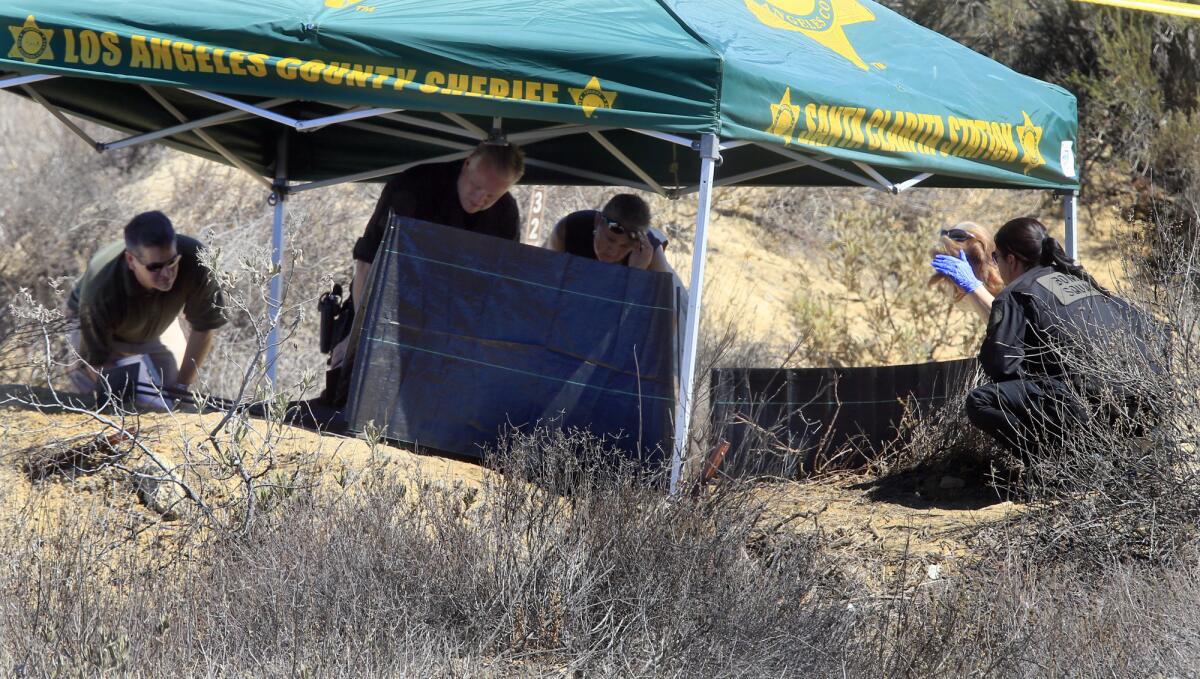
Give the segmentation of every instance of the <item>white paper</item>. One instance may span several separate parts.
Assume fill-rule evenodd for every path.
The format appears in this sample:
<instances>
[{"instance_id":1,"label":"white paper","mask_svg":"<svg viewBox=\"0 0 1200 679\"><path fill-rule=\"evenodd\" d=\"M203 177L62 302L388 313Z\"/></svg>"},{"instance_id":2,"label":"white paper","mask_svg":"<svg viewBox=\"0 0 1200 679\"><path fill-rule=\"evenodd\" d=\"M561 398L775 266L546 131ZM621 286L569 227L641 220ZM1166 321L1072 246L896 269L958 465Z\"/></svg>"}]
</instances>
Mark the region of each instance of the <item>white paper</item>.
<instances>
[{"instance_id":1,"label":"white paper","mask_svg":"<svg viewBox=\"0 0 1200 679\"><path fill-rule=\"evenodd\" d=\"M170 406L161 394L155 392L161 389L161 378L149 355L139 354L122 358L117 361L116 366L121 367L137 364L138 368L135 403L139 408L161 410L170 410Z\"/></svg>"},{"instance_id":2,"label":"white paper","mask_svg":"<svg viewBox=\"0 0 1200 679\"><path fill-rule=\"evenodd\" d=\"M1073 141L1062 141L1060 152L1060 163L1064 177L1073 178L1076 176L1074 153L1073 155Z\"/></svg>"}]
</instances>

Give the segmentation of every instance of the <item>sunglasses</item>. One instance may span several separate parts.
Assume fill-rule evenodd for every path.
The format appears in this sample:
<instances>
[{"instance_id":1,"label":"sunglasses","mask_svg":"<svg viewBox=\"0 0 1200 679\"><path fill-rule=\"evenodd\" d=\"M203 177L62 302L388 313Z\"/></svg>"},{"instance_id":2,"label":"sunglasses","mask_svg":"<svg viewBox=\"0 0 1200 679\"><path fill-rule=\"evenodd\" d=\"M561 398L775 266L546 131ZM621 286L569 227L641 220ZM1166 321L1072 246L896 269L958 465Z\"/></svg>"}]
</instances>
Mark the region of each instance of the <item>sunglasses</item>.
<instances>
[{"instance_id":1,"label":"sunglasses","mask_svg":"<svg viewBox=\"0 0 1200 679\"><path fill-rule=\"evenodd\" d=\"M134 258L150 273L157 273L163 270L175 267L179 262L181 258L181 254L177 253L172 257L166 261L150 263L145 262L135 253L133 253Z\"/></svg>"},{"instance_id":2,"label":"sunglasses","mask_svg":"<svg viewBox=\"0 0 1200 679\"><path fill-rule=\"evenodd\" d=\"M603 220L609 231L617 235L627 235L631 240L636 241L639 239L639 233L623 226L619 221L612 219L602 213L598 216Z\"/></svg>"},{"instance_id":3,"label":"sunglasses","mask_svg":"<svg viewBox=\"0 0 1200 679\"><path fill-rule=\"evenodd\" d=\"M964 242L975 239L977 237L964 229L956 228L952 228L950 229L944 229L940 230L940 235L957 242Z\"/></svg>"}]
</instances>

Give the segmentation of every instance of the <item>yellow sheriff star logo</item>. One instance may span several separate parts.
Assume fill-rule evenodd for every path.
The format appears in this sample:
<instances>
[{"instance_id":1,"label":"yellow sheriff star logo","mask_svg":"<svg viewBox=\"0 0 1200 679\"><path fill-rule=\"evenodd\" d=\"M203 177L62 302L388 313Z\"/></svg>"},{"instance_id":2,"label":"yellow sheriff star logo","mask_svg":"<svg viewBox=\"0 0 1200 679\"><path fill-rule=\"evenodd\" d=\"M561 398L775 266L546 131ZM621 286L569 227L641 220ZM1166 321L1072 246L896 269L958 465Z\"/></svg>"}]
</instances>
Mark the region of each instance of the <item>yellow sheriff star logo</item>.
<instances>
[{"instance_id":1,"label":"yellow sheriff star logo","mask_svg":"<svg viewBox=\"0 0 1200 679\"><path fill-rule=\"evenodd\" d=\"M799 121L800 106L792 104L790 97L790 88L787 88L778 104L771 104L772 121L771 126L765 131L769 134L782 136L786 145L790 144L794 130Z\"/></svg>"},{"instance_id":2,"label":"yellow sheriff star logo","mask_svg":"<svg viewBox=\"0 0 1200 679\"><path fill-rule=\"evenodd\" d=\"M567 88L575 103L581 107L586 117L590 118L596 109L603 108L612 109L617 93L603 90L599 79L593 75L584 88Z\"/></svg>"},{"instance_id":3,"label":"yellow sheriff star logo","mask_svg":"<svg viewBox=\"0 0 1200 679\"><path fill-rule=\"evenodd\" d=\"M19 58L28 63L36 64L43 59L49 60L55 58L49 44L54 33L54 29L43 29L37 26L34 16L29 15L22 26L8 26L13 36L14 43L7 56L11 58Z\"/></svg>"},{"instance_id":4,"label":"yellow sheriff star logo","mask_svg":"<svg viewBox=\"0 0 1200 679\"><path fill-rule=\"evenodd\" d=\"M747 7L763 24L775 28L800 32L848 60L864 71L869 67L860 57L847 37L843 27L875 20L875 15L856 0L744 0Z\"/></svg>"},{"instance_id":5,"label":"yellow sheriff star logo","mask_svg":"<svg viewBox=\"0 0 1200 679\"><path fill-rule=\"evenodd\" d=\"M1023 153L1022 163L1025 167L1024 174L1028 174L1031 170L1044 165L1046 161L1040 152L1040 143L1043 133L1043 128L1034 125L1028 114L1023 111L1024 123L1016 128Z\"/></svg>"}]
</instances>

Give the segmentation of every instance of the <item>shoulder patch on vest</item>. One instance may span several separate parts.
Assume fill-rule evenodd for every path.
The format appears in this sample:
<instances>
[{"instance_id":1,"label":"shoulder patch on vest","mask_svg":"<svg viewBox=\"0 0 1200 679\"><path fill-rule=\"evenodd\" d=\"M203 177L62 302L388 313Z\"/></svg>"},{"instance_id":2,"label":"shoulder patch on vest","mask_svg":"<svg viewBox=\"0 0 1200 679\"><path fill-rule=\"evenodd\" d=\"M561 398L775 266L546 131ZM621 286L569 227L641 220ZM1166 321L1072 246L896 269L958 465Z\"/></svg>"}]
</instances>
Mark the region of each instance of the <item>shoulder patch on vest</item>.
<instances>
[{"instance_id":1,"label":"shoulder patch on vest","mask_svg":"<svg viewBox=\"0 0 1200 679\"><path fill-rule=\"evenodd\" d=\"M1069 305L1089 297L1102 294L1087 282L1066 274L1056 272L1037 278L1036 283L1052 293L1063 306Z\"/></svg>"}]
</instances>

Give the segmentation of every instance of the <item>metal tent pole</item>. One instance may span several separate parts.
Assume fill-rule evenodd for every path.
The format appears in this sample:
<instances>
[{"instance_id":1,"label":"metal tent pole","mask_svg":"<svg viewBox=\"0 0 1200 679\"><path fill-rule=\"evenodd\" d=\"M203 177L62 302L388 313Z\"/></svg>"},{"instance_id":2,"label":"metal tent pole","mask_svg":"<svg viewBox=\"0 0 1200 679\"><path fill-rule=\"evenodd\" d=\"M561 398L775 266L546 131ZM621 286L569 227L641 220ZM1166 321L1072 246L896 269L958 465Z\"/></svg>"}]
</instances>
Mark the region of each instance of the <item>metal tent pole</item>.
<instances>
[{"instance_id":1,"label":"metal tent pole","mask_svg":"<svg viewBox=\"0 0 1200 679\"><path fill-rule=\"evenodd\" d=\"M1065 248L1068 256L1073 260L1078 260L1078 234L1077 211L1077 192L1073 191L1067 191L1063 197L1063 209L1065 229Z\"/></svg>"},{"instance_id":2,"label":"metal tent pole","mask_svg":"<svg viewBox=\"0 0 1200 679\"><path fill-rule=\"evenodd\" d=\"M707 243L707 229L710 216L713 181L716 164L719 160L720 139L714 134L706 134L701 137L698 149L701 161L696 231L694 236L691 281L689 292L680 380L679 399L675 416L674 448L671 468L670 489L672 494L678 493L683 460L687 451L696 355L696 348L700 315L703 280Z\"/></svg>"},{"instance_id":3,"label":"metal tent pole","mask_svg":"<svg viewBox=\"0 0 1200 679\"><path fill-rule=\"evenodd\" d=\"M273 387L277 386L276 373L279 340L278 335L278 324L281 307L283 282L282 269L283 230L287 193L287 143L288 135L286 131L280 135L277 150L274 189L270 196L274 209L271 258L273 275L271 279L268 300L270 325L267 348L267 376Z\"/></svg>"}]
</instances>

